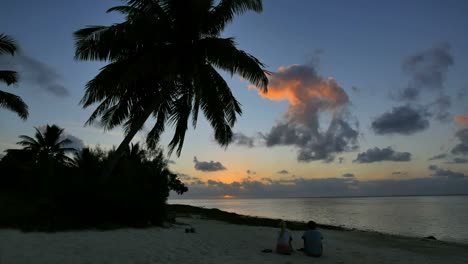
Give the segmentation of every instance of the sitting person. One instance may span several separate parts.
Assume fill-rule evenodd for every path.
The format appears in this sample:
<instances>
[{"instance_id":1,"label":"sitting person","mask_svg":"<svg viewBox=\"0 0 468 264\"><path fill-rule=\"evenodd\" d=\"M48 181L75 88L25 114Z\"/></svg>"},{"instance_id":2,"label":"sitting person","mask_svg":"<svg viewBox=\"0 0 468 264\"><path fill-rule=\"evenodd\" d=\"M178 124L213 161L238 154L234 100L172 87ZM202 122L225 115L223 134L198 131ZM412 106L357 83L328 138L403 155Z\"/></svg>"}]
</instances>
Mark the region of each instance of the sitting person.
<instances>
[{"instance_id":1,"label":"sitting person","mask_svg":"<svg viewBox=\"0 0 468 264\"><path fill-rule=\"evenodd\" d=\"M292 239L292 237L290 233L286 228L286 222L282 221L280 223L280 227L281 229L278 237L276 249L276 252L282 254L287 254L289 255L293 251L291 243Z\"/></svg>"},{"instance_id":2,"label":"sitting person","mask_svg":"<svg viewBox=\"0 0 468 264\"><path fill-rule=\"evenodd\" d=\"M321 233L316 229L316 223L313 221L309 221L307 225L308 226L308 230L304 232L302 238L304 241L304 251L307 255L311 256L318 257L322 256L323 250L322 241L323 237Z\"/></svg>"}]
</instances>

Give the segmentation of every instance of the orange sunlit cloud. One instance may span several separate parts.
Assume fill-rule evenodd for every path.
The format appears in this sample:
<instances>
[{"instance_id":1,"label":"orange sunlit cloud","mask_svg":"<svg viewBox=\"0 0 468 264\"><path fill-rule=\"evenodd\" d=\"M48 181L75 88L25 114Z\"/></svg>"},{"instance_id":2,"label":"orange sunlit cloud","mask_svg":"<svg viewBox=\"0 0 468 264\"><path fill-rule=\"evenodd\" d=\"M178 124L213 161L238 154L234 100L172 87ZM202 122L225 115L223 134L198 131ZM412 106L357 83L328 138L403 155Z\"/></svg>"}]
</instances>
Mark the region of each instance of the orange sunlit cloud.
<instances>
[{"instance_id":1,"label":"orange sunlit cloud","mask_svg":"<svg viewBox=\"0 0 468 264\"><path fill-rule=\"evenodd\" d=\"M236 196L228 195L224 195L223 198L226 199L231 199L236 198Z\"/></svg>"},{"instance_id":2,"label":"orange sunlit cloud","mask_svg":"<svg viewBox=\"0 0 468 264\"><path fill-rule=\"evenodd\" d=\"M456 116L454 120L457 123L463 126L468 127L468 116L464 115L458 115L460 116Z\"/></svg>"},{"instance_id":3,"label":"orange sunlit cloud","mask_svg":"<svg viewBox=\"0 0 468 264\"><path fill-rule=\"evenodd\" d=\"M277 72L273 73L270 77L268 88L268 92L265 93L259 90L259 95L264 98L275 101L286 100L293 106L303 105L312 100L316 99L327 102L327 107L334 109L347 103L349 99L347 95L343 90L336 82L333 78L325 79L317 75L313 68L303 65L294 64L289 66L282 66L278 68Z\"/></svg>"}]
</instances>

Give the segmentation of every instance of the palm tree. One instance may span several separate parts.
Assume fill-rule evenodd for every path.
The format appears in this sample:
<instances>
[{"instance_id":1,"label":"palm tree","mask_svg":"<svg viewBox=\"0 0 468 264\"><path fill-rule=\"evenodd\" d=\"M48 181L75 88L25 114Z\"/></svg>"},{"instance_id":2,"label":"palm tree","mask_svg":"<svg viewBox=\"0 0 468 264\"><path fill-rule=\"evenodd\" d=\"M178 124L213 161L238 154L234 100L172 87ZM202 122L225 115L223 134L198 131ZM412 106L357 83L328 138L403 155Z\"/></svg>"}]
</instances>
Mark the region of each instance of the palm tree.
<instances>
[{"instance_id":1,"label":"palm tree","mask_svg":"<svg viewBox=\"0 0 468 264\"><path fill-rule=\"evenodd\" d=\"M35 162L38 162L44 158L51 159L56 161L62 164L69 165L73 164L73 160L66 155L66 153L71 152L75 152L77 149L64 147L66 145L72 142L68 139L60 139L64 129L61 128L55 125L51 126L47 125L45 131L41 132L38 128L35 128L36 131L35 138L30 137L25 135L20 135L19 138L23 139L16 144L23 146L23 150L31 153L35 158Z\"/></svg>"},{"instance_id":2,"label":"palm tree","mask_svg":"<svg viewBox=\"0 0 468 264\"><path fill-rule=\"evenodd\" d=\"M6 92L0 90L0 106L11 110L19 115L21 119L26 119L28 116L28 107L19 96ZM11 38L4 34L0 34L0 55L7 53L13 56L17 49L15 41ZM8 85L14 84L18 82L18 77L16 71L4 70L0 70L0 82L4 82Z\"/></svg>"},{"instance_id":3,"label":"palm tree","mask_svg":"<svg viewBox=\"0 0 468 264\"><path fill-rule=\"evenodd\" d=\"M268 85L267 71L263 70L264 65L253 56L237 48L233 38L220 38L221 34L226 25L232 21L235 16L250 10L262 12L262 0L127 0L125 5L111 8L107 12L118 11L127 16L124 22L106 26L90 26L75 32L76 47L75 58L79 60L96 60L109 62L86 86L85 94L81 101L84 108L94 104L99 104L87 122L88 125L99 118L105 130L121 125L125 127L125 138L119 146L105 173L110 173L125 149L150 116L155 117L155 122L146 138L147 145L154 149L167 122L174 127L174 135L169 145L169 155L176 147L178 156L181 152L190 116L195 129L200 108L213 128L216 141L222 146L227 146L232 140L232 128L241 112L240 104L233 95L229 86L218 72L220 70L239 75L264 91Z\"/></svg>"}]
</instances>

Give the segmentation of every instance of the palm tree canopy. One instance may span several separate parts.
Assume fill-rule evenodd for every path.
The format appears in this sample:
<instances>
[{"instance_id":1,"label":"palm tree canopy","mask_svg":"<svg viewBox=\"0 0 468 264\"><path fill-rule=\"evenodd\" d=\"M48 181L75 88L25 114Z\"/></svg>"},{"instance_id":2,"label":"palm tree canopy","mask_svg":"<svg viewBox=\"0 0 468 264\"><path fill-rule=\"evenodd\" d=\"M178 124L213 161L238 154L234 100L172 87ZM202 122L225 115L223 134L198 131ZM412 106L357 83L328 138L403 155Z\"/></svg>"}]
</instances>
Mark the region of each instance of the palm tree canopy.
<instances>
[{"instance_id":1,"label":"palm tree canopy","mask_svg":"<svg viewBox=\"0 0 468 264\"><path fill-rule=\"evenodd\" d=\"M20 135L19 138L23 139L16 144L23 146L23 150L28 151L34 153L36 158L36 162L41 158L45 157L54 159L61 163L68 164L72 163L72 159L64 155L69 152L73 152L77 150L73 148L64 147L72 142L68 139L61 139L62 133L65 130L55 125L51 126L47 125L43 133L41 130L35 127L36 132L34 138L24 135Z\"/></svg>"},{"instance_id":2,"label":"palm tree canopy","mask_svg":"<svg viewBox=\"0 0 468 264\"><path fill-rule=\"evenodd\" d=\"M172 125L175 131L173 138L169 145L169 153L176 148L179 156L182 148L190 117L195 128L200 108L214 129L216 142L226 147L232 139L232 128L241 112L240 104L233 95L229 86L218 72L220 70L239 75L265 91L268 83L267 72L261 62L253 56L237 48L233 38L221 38L220 35L227 24L231 22L235 16L250 10L257 12L262 11L262 0L184 0L128 0L125 5L111 8L108 12L120 12L126 16L124 22L106 26L90 26L75 32L76 51L75 58L81 60L97 60L109 62L86 86L85 94L81 102L84 107L99 104L87 122L92 124L98 117L106 130L123 124L128 136L139 130L151 114L156 120L147 137L147 145L154 148L167 123Z\"/></svg>"},{"instance_id":3,"label":"palm tree canopy","mask_svg":"<svg viewBox=\"0 0 468 264\"><path fill-rule=\"evenodd\" d=\"M28 116L28 107L20 97L10 93L5 92L0 90L0 107L6 108L18 114L22 119L26 119ZM15 41L10 37L4 34L0 34L0 55L7 53L7 54L14 55L17 49ZM8 85L14 84L18 82L18 77L16 71L6 70L0 69L0 82L6 83Z\"/></svg>"}]
</instances>

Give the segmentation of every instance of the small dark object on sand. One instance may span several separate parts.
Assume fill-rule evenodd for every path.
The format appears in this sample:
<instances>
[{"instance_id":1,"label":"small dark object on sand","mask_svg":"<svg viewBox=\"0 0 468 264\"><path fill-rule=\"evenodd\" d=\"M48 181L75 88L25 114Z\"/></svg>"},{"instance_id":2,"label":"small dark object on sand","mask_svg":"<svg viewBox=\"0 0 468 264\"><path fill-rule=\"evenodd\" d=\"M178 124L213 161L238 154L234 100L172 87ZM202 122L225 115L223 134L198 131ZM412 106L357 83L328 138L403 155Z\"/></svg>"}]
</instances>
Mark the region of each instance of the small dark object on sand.
<instances>
[{"instance_id":1,"label":"small dark object on sand","mask_svg":"<svg viewBox=\"0 0 468 264\"><path fill-rule=\"evenodd\" d=\"M267 253L271 253L274 251L270 249L265 249L260 252Z\"/></svg>"},{"instance_id":2,"label":"small dark object on sand","mask_svg":"<svg viewBox=\"0 0 468 264\"><path fill-rule=\"evenodd\" d=\"M426 239L435 240L438 240L433 236L432 236L423 237Z\"/></svg>"}]
</instances>

